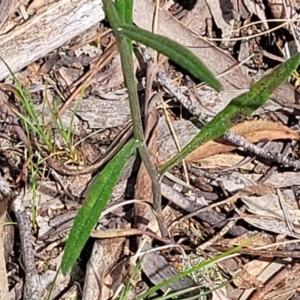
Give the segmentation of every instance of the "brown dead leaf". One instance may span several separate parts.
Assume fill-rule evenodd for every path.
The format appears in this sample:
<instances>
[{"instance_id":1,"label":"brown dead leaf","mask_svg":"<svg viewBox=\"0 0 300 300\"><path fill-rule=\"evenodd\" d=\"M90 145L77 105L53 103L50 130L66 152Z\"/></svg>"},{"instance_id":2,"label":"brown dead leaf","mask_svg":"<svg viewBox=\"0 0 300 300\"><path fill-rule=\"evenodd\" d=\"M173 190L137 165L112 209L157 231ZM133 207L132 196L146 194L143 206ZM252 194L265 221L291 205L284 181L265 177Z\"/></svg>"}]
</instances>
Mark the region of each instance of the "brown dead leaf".
<instances>
[{"instance_id":1,"label":"brown dead leaf","mask_svg":"<svg viewBox=\"0 0 300 300\"><path fill-rule=\"evenodd\" d=\"M157 152L158 119L158 115L153 105L150 101L146 114L146 120L145 137L149 151L152 155ZM152 202L152 184L151 179L143 163L140 168L138 173L135 191L135 199L143 200L147 201ZM150 221L153 216L153 214L149 205L139 203L135 203L134 207L135 209L135 223L137 228L141 230L145 230Z\"/></svg>"},{"instance_id":2,"label":"brown dead leaf","mask_svg":"<svg viewBox=\"0 0 300 300\"><path fill-rule=\"evenodd\" d=\"M281 198L275 194L268 194L268 195L256 197L256 196L241 197L241 199L246 205L247 211L252 214L243 218L246 222L260 229L281 234L298 238L300 232L298 228L299 224L300 214L300 210L296 207L295 203L288 201L284 199L280 200ZM283 200L286 206L286 210L289 216L291 224L294 225L294 229L290 230L285 218L285 214L283 210L281 204Z\"/></svg>"},{"instance_id":3,"label":"brown dead leaf","mask_svg":"<svg viewBox=\"0 0 300 300\"><path fill-rule=\"evenodd\" d=\"M231 131L241 135L251 143L256 143L260 141L266 140L291 139L299 140L299 134L286 126L282 125L283 124L267 121L246 121L235 126L231 128ZM235 150L237 146L225 143L220 137L218 140L210 141L199 147L186 158L186 162L198 162L202 159L207 157L221 153L228 152Z\"/></svg>"},{"instance_id":4,"label":"brown dead leaf","mask_svg":"<svg viewBox=\"0 0 300 300\"><path fill-rule=\"evenodd\" d=\"M268 259L264 260L255 260L251 261L245 265L244 265L242 270L237 271L238 275L233 281L235 285L239 288L246 289L254 288L258 288L262 286L262 281L258 280L257 277L270 263L271 259L271 257L268 262Z\"/></svg>"},{"instance_id":5,"label":"brown dead leaf","mask_svg":"<svg viewBox=\"0 0 300 300\"><path fill-rule=\"evenodd\" d=\"M269 262L268 259L262 260L253 260L247 263L243 266L243 270L247 271L251 276L255 276L256 277L261 274L264 269L269 265L270 261L272 261L272 258L270 258Z\"/></svg>"},{"instance_id":6,"label":"brown dead leaf","mask_svg":"<svg viewBox=\"0 0 300 300\"><path fill-rule=\"evenodd\" d=\"M221 4L219 0L209 0L211 1L206 1L207 5L208 6L210 11L214 18L214 20L217 26L222 32L222 37L225 38L229 38L231 34L232 30L231 25L228 24L224 19L224 14L221 8L220 4ZM202 17L201 15L200 20Z\"/></svg>"},{"instance_id":7,"label":"brown dead leaf","mask_svg":"<svg viewBox=\"0 0 300 300\"><path fill-rule=\"evenodd\" d=\"M144 201L148 201L152 202L152 189L151 180L144 165L145 164L142 164L138 173L136 185L135 190L135 199L138 199ZM135 223L137 228L141 230L145 230L145 229L149 223L153 215L151 209L149 205L138 203L139 204L135 204Z\"/></svg>"},{"instance_id":8,"label":"brown dead leaf","mask_svg":"<svg viewBox=\"0 0 300 300\"><path fill-rule=\"evenodd\" d=\"M116 264L103 280L104 283L102 289L101 299L110 299L115 293L115 292L122 283L126 277L128 277L130 273L129 272L129 268L128 261L126 260L121 260L120 262Z\"/></svg>"},{"instance_id":9,"label":"brown dead leaf","mask_svg":"<svg viewBox=\"0 0 300 300\"><path fill-rule=\"evenodd\" d=\"M142 233L140 230L133 228L125 228L127 229L121 228L123 229L114 229L103 231L105 230L93 230L91 234L91 237L101 239L107 238L122 237L126 236L139 235Z\"/></svg>"},{"instance_id":10,"label":"brown dead leaf","mask_svg":"<svg viewBox=\"0 0 300 300\"><path fill-rule=\"evenodd\" d=\"M243 270L237 274L239 275L233 279L234 284L239 288L243 289L258 288L262 286L262 282L260 281L255 277L250 274L245 270Z\"/></svg>"},{"instance_id":11,"label":"brown dead leaf","mask_svg":"<svg viewBox=\"0 0 300 300\"><path fill-rule=\"evenodd\" d=\"M251 241L249 244L249 238L250 240L251 236L247 234L242 235L235 238L228 239L224 238L219 240L217 244L224 245L229 248L232 248L237 246L243 244L247 243L247 247L250 248L258 247L263 246L269 245L275 242L275 240L272 236L264 235L260 235L256 236L253 240L253 236Z\"/></svg>"},{"instance_id":12,"label":"brown dead leaf","mask_svg":"<svg viewBox=\"0 0 300 300\"><path fill-rule=\"evenodd\" d=\"M255 14L261 21L263 21L265 28L268 29L269 27L267 22L266 21L265 9L264 5L262 1L255 1L247 0L243 0L244 4L250 12Z\"/></svg>"},{"instance_id":13,"label":"brown dead leaf","mask_svg":"<svg viewBox=\"0 0 300 300\"><path fill-rule=\"evenodd\" d=\"M206 25L207 27L206 20L208 19L212 19L212 16L210 12L207 4L205 0L198 0L193 8L193 9L187 11L187 14L182 18L181 22L189 28L200 35L207 30L206 29Z\"/></svg>"},{"instance_id":14,"label":"brown dead leaf","mask_svg":"<svg viewBox=\"0 0 300 300\"><path fill-rule=\"evenodd\" d=\"M228 167L232 166L237 165L243 160L244 160L244 157L240 155L228 154L219 154L212 156L202 159L199 161L201 164L201 168L205 168L209 169L210 168L223 167ZM245 164L239 167L245 170L252 170L254 166L254 164L250 162L249 162Z\"/></svg>"},{"instance_id":15,"label":"brown dead leaf","mask_svg":"<svg viewBox=\"0 0 300 300\"><path fill-rule=\"evenodd\" d=\"M123 253L125 238L123 237L117 237L119 238L107 239L101 239L94 243L93 249L90 258L88 262L86 271L85 276L85 282L83 292L83 299L109 299L114 293L124 279L123 274L120 270L118 274L113 273L112 271L118 264Z\"/></svg>"}]
</instances>

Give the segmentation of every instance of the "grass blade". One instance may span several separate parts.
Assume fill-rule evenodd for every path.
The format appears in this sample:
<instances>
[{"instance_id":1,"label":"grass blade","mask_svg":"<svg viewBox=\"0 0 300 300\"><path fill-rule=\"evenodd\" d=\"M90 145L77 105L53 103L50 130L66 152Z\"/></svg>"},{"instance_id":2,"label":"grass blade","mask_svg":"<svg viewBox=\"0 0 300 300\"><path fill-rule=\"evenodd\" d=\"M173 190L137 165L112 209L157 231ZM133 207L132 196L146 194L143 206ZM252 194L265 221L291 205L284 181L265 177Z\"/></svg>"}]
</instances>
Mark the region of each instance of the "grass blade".
<instances>
[{"instance_id":1,"label":"grass blade","mask_svg":"<svg viewBox=\"0 0 300 300\"><path fill-rule=\"evenodd\" d=\"M106 206L109 199L123 169L132 153L140 146L140 142L131 139L123 148L107 165L104 169L95 179L89 188L83 205L76 217L68 239L66 244L61 266L63 274L68 273L76 261L89 237L92 230L96 224L101 213Z\"/></svg>"},{"instance_id":2,"label":"grass blade","mask_svg":"<svg viewBox=\"0 0 300 300\"><path fill-rule=\"evenodd\" d=\"M136 27L132 25L124 24L118 27L118 32L126 37L141 43L152 48L168 57L173 61L179 65L184 68L194 76L199 79L205 82L218 91L220 91L222 87L221 83L216 78L210 70L204 65L200 59L189 50L175 41L172 40L164 36L156 34L150 32Z\"/></svg>"},{"instance_id":3,"label":"grass blade","mask_svg":"<svg viewBox=\"0 0 300 300\"><path fill-rule=\"evenodd\" d=\"M219 261L220 260L227 257L232 254L236 253L241 249L247 245L259 235L256 235L246 240L245 242L238 246L218 255L215 257L199 264L195 266L186 271L184 271L174 276L169 279L164 281L161 283L156 285L137 297L136 300L140 300L144 299L148 296L153 295L156 291L168 286L171 283L180 280L180 279L189 275L207 266Z\"/></svg>"},{"instance_id":4,"label":"grass blade","mask_svg":"<svg viewBox=\"0 0 300 300\"><path fill-rule=\"evenodd\" d=\"M22 87L19 81L3 58L1 56L0 59L6 67L14 81L15 85L11 90L15 96L20 102L23 107L24 107L26 111L29 116L29 118L23 115L17 110L11 107L10 108L24 123L24 124L27 129L31 129L44 141L48 148L48 150L52 148L51 142L48 137L42 125L41 125L37 115L34 109L34 106L32 98L29 92L25 91ZM31 145L26 145L29 147Z\"/></svg>"},{"instance_id":5,"label":"grass blade","mask_svg":"<svg viewBox=\"0 0 300 300\"><path fill-rule=\"evenodd\" d=\"M235 98L220 112L215 117L215 118L202 128L201 132L187 145L183 148L181 152L175 156L159 169L158 173L161 175L169 170L202 144L217 138L226 132L230 130L231 127L237 124L242 120L249 116L269 99L272 94L281 84L287 80L300 63L300 55L299 53L294 56L276 68L269 74L265 76L252 86L249 92L242 94Z\"/></svg>"}]
</instances>

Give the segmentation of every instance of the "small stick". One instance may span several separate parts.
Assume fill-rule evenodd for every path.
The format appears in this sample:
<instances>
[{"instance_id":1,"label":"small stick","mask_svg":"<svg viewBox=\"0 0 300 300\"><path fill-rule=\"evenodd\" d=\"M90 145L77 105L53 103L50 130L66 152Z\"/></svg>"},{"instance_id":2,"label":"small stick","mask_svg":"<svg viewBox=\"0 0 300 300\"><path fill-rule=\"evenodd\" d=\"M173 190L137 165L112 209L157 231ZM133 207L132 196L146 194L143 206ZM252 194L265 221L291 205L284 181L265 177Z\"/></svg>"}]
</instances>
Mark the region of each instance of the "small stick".
<instances>
[{"instance_id":1,"label":"small stick","mask_svg":"<svg viewBox=\"0 0 300 300\"><path fill-rule=\"evenodd\" d=\"M299 160L295 160L286 156L285 156L280 153L272 153L261 148L249 142L243 137L233 132L230 131L224 134L223 134L222 138L234 144L242 147L246 150L253 153L258 156L268 159L270 159L284 165L286 167L292 167L296 169L300 169L300 162Z\"/></svg>"}]
</instances>

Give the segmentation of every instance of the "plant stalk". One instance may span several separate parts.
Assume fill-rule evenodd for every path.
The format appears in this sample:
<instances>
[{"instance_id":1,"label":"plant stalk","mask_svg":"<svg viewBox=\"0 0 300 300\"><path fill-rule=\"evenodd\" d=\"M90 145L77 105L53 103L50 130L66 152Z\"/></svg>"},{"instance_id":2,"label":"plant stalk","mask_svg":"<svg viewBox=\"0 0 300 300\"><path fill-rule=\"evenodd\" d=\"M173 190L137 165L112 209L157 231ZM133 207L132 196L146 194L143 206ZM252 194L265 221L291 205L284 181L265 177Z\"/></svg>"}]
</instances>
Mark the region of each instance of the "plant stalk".
<instances>
[{"instance_id":1,"label":"plant stalk","mask_svg":"<svg viewBox=\"0 0 300 300\"><path fill-rule=\"evenodd\" d=\"M152 183L153 205L160 230L163 237L168 238L169 234L165 223L163 217L161 205L161 192L158 174L154 165L151 160L151 158L144 139L143 129L141 116L138 96L136 86L133 62L132 53L128 44L128 40L125 36L121 35L118 29L121 25L121 22L117 12L111 0L104 0L103 3L106 14L115 35L121 59L122 68L125 84L128 90L130 107L133 124L134 138L142 143L138 150L142 160L151 179Z\"/></svg>"}]
</instances>

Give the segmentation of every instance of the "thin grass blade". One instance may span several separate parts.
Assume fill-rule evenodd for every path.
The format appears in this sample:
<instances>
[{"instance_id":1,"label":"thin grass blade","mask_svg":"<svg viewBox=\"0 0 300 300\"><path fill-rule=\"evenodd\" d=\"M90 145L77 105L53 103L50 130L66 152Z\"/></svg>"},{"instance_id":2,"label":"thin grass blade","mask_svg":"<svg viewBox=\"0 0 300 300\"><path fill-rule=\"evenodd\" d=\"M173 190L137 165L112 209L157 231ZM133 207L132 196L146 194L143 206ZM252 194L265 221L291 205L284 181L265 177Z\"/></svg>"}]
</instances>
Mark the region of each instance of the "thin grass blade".
<instances>
[{"instance_id":1,"label":"thin grass blade","mask_svg":"<svg viewBox=\"0 0 300 300\"><path fill-rule=\"evenodd\" d=\"M252 86L249 92L242 94L235 98L219 113L215 117L215 118L202 128L201 132L187 145L182 150L179 154L175 156L159 169L158 173L161 175L169 170L202 144L217 138L226 132L230 130L231 127L248 117L268 100L274 91L284 82L285 82L298 66L300 62L300 55L299 53L294 56L276 68L269 74L262 78Z\"/></svg>"},{"instance_id":2,"label":"thin grass blade","mask_svg":"<svg viewBox=\"0 0 300 300\"><path fill-rule=\"evenodd\" d=\"M180 273L161 283L156 285L137 297L136 300L140 300L144 299L148 296L153 295L156 291L166 287L171 283L179 280L182 278L192 274L192 273L197 271L222 259L227 257L232 254L236 253L241 249L253 241L259 234L256 235L248 239L243 243L240 245L221 254L213 258L194 266L188 270Z\"/></svg>"},{"instance_id":3,"label":"thin grass blade","mask_svg":"<svg viewBox=\"0 0 300 300\"><path fill-rule=\"evenodd\" d=\"M95 179L89 188L83 205L76 217L68 239L66 244L61 266L63 274L65 274L69 272L76 261L89 237L92 230L96 224L101 213L106 206L109 199L123 169L132 153L139 147L141 143L131 139L120 151L107 165L104 169Z\"/></svg>"},{"instance_id":4,"label":"thin grass blade","mask_svg":"<svg viewBox=\"0 0 300 300\"><path fill-rule=\"evenodd\" d=\"M21 102L30 118L28 118L23 115L17 110L10 106L9 106L12 111L23 121L25 126L28 126L27 129L31 129L41 137L46 144L49 149L51 149L51 144L42 126L39 121L38 117L35 111L32 98L29 92L25 91L22 87L19 81L3 58L1 56L0 59L7 68L15 83L15 87L11 87L11 90L14 94L17 99ZM29 150L31 151L31 147L28 143Z\"/></svg>"}]
</instances>

